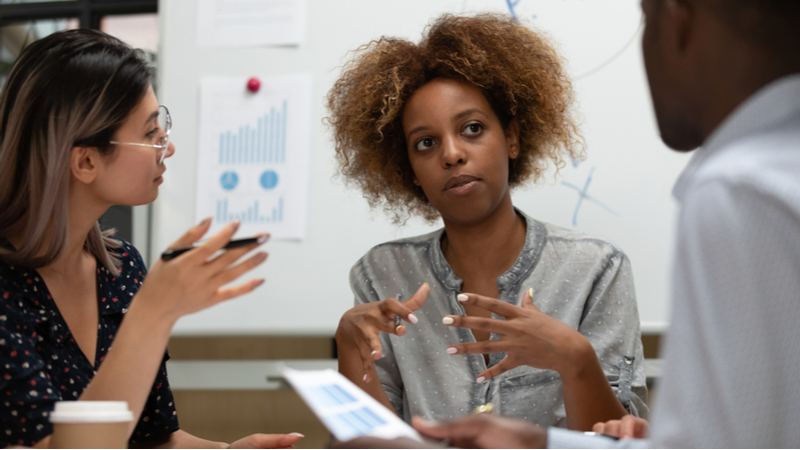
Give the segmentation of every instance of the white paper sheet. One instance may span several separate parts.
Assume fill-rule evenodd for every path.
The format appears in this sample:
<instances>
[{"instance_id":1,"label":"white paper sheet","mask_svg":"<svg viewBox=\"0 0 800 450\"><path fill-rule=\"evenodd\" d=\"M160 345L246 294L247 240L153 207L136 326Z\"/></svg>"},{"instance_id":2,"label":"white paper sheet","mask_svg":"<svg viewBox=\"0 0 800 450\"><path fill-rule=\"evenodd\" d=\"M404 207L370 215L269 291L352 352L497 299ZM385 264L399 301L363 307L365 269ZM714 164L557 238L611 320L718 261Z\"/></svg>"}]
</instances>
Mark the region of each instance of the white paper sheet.
<instances>
[{"instance_id":1,"label":"white paper sheet","mask_svg":"<svg viewBox=\"0 0 800 450\"><path fill-rule=\"evenodd\" d=\"M247 77L222 77L208 78L201 81L199 148L197 176L196 222L208 217L214 218L210 234L232 220L239 219L242 223L236 236L249 236L264 231L277 239L303 239L306 230L311 92L312 84L310 75L287 76L261 78L261 89L255 94L246 89Z\"/></svg>"},{"instance_id":2,"label":"white paper sheet","mask_svg":"<svg viewBox=\"0 0 800 450\"><path fill-rule=\"evenodd\" d=\"M396 415L336 371L329 369L313 371L302 371L286 368L282 371L284 377L309 406L338 441L345 441L362 436L372 436L387 439L406 437L422 442L422 437L412 428Z\"/></svg>"},{"instance_id":3,"label":"white paper sheet","mask_svg":"<svg viewBox=\"0 0 800 450\"><path fill-rule=\"evenodd\" d=\"M306 11L305 0L198 0L198 12L197 41L198 47L220 47L274 45L298 45L303 42L305 33Z\"/></svg>"}]
</instances>

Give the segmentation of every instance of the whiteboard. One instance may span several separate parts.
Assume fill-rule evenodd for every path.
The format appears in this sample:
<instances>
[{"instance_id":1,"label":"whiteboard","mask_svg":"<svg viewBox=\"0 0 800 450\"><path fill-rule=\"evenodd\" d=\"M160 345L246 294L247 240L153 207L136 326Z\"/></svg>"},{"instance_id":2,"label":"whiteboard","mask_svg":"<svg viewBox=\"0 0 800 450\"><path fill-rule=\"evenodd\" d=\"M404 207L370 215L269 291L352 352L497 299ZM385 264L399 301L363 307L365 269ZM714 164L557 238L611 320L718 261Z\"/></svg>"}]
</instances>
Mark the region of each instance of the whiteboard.
<instances>
[{"instance_id":1,"label":"whiteboard","mask_svg":"<svg viewBox=\"0 0 800 450\"><path fill-rule=\"evenodd\" d=\"M330 136L323 124L325 94L337 77L347 52L385 34L418 41L426 24L439 14L490 10L516 14L550 34L566 58L575 83L589 158L583 163L563 169L556 180L551 176L545 183L516 190L513 195L514 204L538 220L599 235L621 247L632 261L643 331L656 332L666 328L668 284L676 209L670 190L689 156L667 150L658 137L639 49L641 14L638 0L411 0L395 1L357 0L308 0L305 42L297 46L198 49L196 36L197 8L196 0L160 0L161 46L159 53L158 86L160 101L169 107L175 121L171 139L178 150L167 162L165 181L153 207L150 260L193 225L197 162L200 79L211 76L270 76L308 73L313 77L308 185L308 227L303 241L272 241L265 246L271 257L252 274L267 280L256 292L179 320L173 332L178 335L268 334L333 336L341 314L354 304L348 283L349 268L371 247L385 241L425 233L441 226L413 220L398 228L381 211L371 212L358 190L348 188L334 175L336 166ZM575 215L581 191L592 197L584 199Z\"/></svg>"}]
</instances>

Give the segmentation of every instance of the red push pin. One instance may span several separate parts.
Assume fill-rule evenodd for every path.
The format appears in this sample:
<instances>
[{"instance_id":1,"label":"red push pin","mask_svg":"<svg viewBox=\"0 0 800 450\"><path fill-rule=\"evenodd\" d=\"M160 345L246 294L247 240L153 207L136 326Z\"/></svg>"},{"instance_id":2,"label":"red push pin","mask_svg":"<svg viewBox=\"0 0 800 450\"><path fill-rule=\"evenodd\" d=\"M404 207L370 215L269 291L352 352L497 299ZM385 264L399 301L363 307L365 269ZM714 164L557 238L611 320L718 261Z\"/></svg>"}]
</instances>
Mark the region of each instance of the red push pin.
<instances>
[{"instance_id":1,"label":"red push pin","mask_svg":"<svg viewBox=\"0 0 800 450\"><path fill-rule=\"evenodd\" d=\"M260 88L260 84L261 84L259 79L255 77L251 77L247 82L247 88L250 92L254 93L258 92Z\"/></svg>"}]
</instances>

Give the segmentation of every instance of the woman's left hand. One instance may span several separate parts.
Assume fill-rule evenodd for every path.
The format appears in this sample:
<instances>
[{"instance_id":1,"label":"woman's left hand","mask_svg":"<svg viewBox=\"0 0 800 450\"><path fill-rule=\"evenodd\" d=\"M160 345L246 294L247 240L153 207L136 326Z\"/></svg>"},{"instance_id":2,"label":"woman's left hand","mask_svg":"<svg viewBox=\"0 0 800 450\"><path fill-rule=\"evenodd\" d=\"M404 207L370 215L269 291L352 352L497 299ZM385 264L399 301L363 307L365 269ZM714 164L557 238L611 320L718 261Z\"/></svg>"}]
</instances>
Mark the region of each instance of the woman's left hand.
<instances>
[{"instance_id":1,"label":"woman's left hand","mask_svg":"<svg viewBox=\"0 0 800 450\"><path fill-rule=\"evenodd\" d=\"M563 374L579 366L576 362L580 361L588 350L594 353L591 345L580 333L564 323L544 313L534 305L532 300L533 290L529 289L524 295L520 306L512 305L500 300L473 294L459 294L458 298L461 303L485 309L504 317L504 320L490 318L466 316L446 316L443 321L446 325L467 328L499 334L501 339L454 345L447 348L447 353L452 354L475 354L506 353L506 357L496 365L478 375L479 382L493 378L504 372L521 365L526 365L542 369L551 369Z\"/></svg>"},{"instance_id":2,"label":"woman's left hand","mask_svg":"<svg viewBox=\"0 0 800 450\"><path fill-rule=\"evenodd\" d=\"M298 433L292 433L288 434L255 434L245 437L230 444L228 448L235 449L258 449L281 448L294 448L293 444L305 436Z\"/></svg>"}]
</instances>

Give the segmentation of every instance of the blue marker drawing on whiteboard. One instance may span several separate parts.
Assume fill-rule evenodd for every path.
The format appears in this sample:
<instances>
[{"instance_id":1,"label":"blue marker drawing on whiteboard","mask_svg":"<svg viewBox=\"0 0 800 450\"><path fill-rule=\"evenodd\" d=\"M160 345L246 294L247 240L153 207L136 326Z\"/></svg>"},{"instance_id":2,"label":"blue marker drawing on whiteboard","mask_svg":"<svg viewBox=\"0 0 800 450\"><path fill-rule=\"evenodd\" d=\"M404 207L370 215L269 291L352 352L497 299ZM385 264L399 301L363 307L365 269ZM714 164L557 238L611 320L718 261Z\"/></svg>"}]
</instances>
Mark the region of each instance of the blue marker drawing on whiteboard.
<instances>
[{"instance_id":1,"label":"blue marker drawing on whiteboard","mask_svg":"<svg viewBox=\"0 0 800 450\"><path fill-rule=\"evenodd\" d=\"M509 9L510 15L511 13L512 18L516 19L517 17L515 10L515 7L519 4L521 0L506 0L507 5Z\"/></svg>"},{"instance_id":2,"label":"blue marker drawing on whiteboard","mask_svg":"<svg viewBox=\"0 0 800 450\"><path fill-rule=\"evenodd\" d=\"M573 215L572 224L573 226L577 226L577 214L584 199L594 202L610 213L618 217L620 216L620 214L593 197L587 194L588 189L591 182L595 167L593 166L582 189L575 185L566 181L562 181L561 184L574 190L580 195Z\"/></svg>"}]
</instances>

